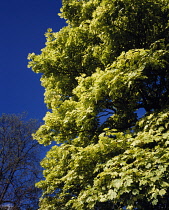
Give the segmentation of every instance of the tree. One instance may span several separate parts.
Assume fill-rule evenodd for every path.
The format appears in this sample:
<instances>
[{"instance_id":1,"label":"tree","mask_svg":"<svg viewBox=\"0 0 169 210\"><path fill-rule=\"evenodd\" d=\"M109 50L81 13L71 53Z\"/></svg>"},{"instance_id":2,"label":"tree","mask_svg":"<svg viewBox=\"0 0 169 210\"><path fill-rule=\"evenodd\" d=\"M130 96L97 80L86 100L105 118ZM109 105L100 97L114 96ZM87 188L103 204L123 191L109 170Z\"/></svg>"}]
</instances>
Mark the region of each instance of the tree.
<instances>
[{"instance_id":1,"label":"tree","mask_svg":"<svg viewBox=\"0 0 169 210\"><path fill-rule=\"evenodd\" d=\"M40 158L40 147L37 141L32 139L32 133L38 129L39 125L38 121L32 119L25 122L24 114L19 115L11 114L3 114L0 118L0 203L1 207L7 203L9 203L15 207L14 209L38 209L38 202L40 194L40 190L35 187L35 183L40 180L41 176L41 168L39 164Z\"/></svg>"},{"instance_id":2,"label":"tree","mask_svg":"<svg viewBox=\"0 0 169 210\"><path fill-rule=\"evenodd\" d=\"M46 35L47 39L46 46L40 55L29 54L29 65L35 73L42 73L41 83L45 88L45 101L50 111L45 114L45 124L41 126L34 136L41 143L48 146L53 140L56 144L48 152L41 164L44 169L44 179L36 185L43 190L40 209L64 209L74 209L79 210L84 209L121 209L125 208L130 209L169 209L169 122L169 12L169 0L82 0L64 0L60 15L67 20L68 26L64 27L57 33L49 29ZM140 118L138 114L140 109L145 109L145 115Z\"/></svg>"}]
</instances>

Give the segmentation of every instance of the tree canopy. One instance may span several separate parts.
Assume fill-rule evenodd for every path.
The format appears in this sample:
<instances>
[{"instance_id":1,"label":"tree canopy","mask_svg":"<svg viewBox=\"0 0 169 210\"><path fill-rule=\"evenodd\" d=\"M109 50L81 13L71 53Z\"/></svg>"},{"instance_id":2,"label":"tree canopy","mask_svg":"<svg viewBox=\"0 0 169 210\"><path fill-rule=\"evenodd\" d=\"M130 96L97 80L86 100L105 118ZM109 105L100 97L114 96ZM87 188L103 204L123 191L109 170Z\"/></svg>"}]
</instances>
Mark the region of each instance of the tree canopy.
<instances>
[{"instance_id":1,"label":"tree canopy","mask_svg":"<svg viewBox=\"0 0 169 210\"><path fill-rule=\"evenodd\" d=\"M169 209L169 203L169 107L169 0L78 0L63 0L60 17L67 19L67 25L58 32L54 32L50 28L46 34L46 46L39 55L29 54L29 65L35 73L42 73L41 81L45 89L45 102L50 110L44 118L45 123L39 129L34 136L41 144L50 145L53 141L57 144L50 149L41 164L44 169L44 179L36 185L43 190L40 209L54 210L59 209L71 209L75 210L90 209L121 209L125 207L129 209ZM145 110L144 116L138 117L139 109Z\"/></svg>"}]
</instances>

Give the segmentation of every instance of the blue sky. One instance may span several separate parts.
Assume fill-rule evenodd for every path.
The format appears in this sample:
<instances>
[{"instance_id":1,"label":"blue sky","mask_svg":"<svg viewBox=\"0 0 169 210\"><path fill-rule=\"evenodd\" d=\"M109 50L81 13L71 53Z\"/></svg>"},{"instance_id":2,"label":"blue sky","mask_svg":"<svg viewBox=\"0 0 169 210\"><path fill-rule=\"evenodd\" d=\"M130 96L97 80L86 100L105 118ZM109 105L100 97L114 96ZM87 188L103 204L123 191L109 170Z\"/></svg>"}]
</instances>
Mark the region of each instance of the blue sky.
<instances>
[{"instance_id":1,"label":"blue sky","mask_svg":"<svg viewBox=\"0 0 169 210\"><path fill-rule=\"evenodd\" d=\"M0 27L1 25L0 42L1 47L0 50L0 114L5 113L9 114L13 113L18 114L16 113L28 112L28 118L35 118L41 121L47 111L46 106L44 103L44 90L40 83L40 75L36 74L27 68L28 61L27 59L28 53L35 52L37 55L45 45L46 40L44 35L48 28L52 28L56 32L60 30L66 24L64 19L62 19L58 16L61 6L61 0L6 0L0 2Z\"/></svg>"},{"instance_id":2,"label":"blue sky","mask_svg":"<svg viewBox=\"0 0 169 210\"><path fill-rule=\"evenodd\" d=\"M1 28L0 39L1 44L0 57L0 114L5 113L16 113L28 112L28 118L35 118L41 120L45 116L46 110L46 106L44 103L44 96L43 98L44 90L39 83L40 75L34 73L29 69L27 67L28 62L27 57L28 53L34 52L39 55L41 49L45 46L45 38L44 34L48 28L52 28L55 31L59 31L65 24L65 20L59 18L58 13L60 12L61 4L61 0L6 0L0 2L0 24Z\"/></svg>"}]
</instances>

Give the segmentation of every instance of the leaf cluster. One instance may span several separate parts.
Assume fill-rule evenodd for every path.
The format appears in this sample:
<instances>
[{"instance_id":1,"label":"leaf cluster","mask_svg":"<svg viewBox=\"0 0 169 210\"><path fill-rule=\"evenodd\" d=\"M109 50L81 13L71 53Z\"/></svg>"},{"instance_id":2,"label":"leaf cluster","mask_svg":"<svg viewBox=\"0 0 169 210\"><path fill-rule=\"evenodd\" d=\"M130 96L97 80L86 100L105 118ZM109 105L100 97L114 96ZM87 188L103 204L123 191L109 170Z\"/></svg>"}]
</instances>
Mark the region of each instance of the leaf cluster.
<instances>
[{"instance_id":1,"label":"leaf cluster","mask_svg":"<svg viewBox=\"0 0 169 210\"><path fill-rule=\"evenodd\" d=\"M33 136L41 143L49 146L53 141L57 143L47 154L41 164L44 169L44 179L36 185L43 190L40 209L75 209L79 210L84 209L132 209L167 209L169 205L168 196L169 189L168 170L168 121L169 113L168 109L169 103L169 39L168 35L169 19L169 0L145 0L141 1L137 0L64 0L60 15L67 20L68 25L56 33L49 29L46 35L47 41L45 47L40 55L29 54L29 65L35 73L42 73L41 83L45 88L45 102L51 111L47 112L43 124ZM140 118L137 114L141 108L145 110L145 115Z\"/></svg>"}]
</instances>

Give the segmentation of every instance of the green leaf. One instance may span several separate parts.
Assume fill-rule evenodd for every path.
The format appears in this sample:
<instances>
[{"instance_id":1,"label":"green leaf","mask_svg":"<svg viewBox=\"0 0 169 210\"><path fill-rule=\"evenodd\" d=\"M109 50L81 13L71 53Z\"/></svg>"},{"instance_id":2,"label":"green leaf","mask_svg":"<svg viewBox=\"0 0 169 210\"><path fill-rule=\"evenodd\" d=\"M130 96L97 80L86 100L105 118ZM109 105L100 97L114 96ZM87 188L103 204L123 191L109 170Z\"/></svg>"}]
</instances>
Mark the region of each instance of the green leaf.
<instances>
[{"instance_id":1,"label":"green leaf","mask_svg":"<svg viewBox=\"0 0 169 210\"><path fill-rule=\"evenodd\" d=\"M111 189L108 191L108 198L111 200L115 199L117 197L117 193Z\"/></svg>"},{"instance_id":2,"label":"green leaf","mask_svg":"<svg viewBox=\"0 0 169 210\"><path fill-rule=\"evenodd\" d=\"M112 186L118 189L123 185L123 180L119 179L114 179L116 180L113 180L111 184L112 184Z\"/></svg>"},{"instance_id":3,"label":"green leaf","mask_svg":"<svg viewBox=\"0 0 169 210\"><path fill-rule=\"evenodd\" d=\"M135 195L139 194L139 190L138 189L134 189L132 192L133 195Z\"/></svg>"},{"instance_id":4,"label":"green leaf","mask_svg":"<svg viewBox=\"0 0 169 210\"><path fill-rule=\"evenodd\" d=\"M162 196L166 194L166 190L165 189L161 189L159 192L159 195Z\"/></svg>"}]
</instances>

